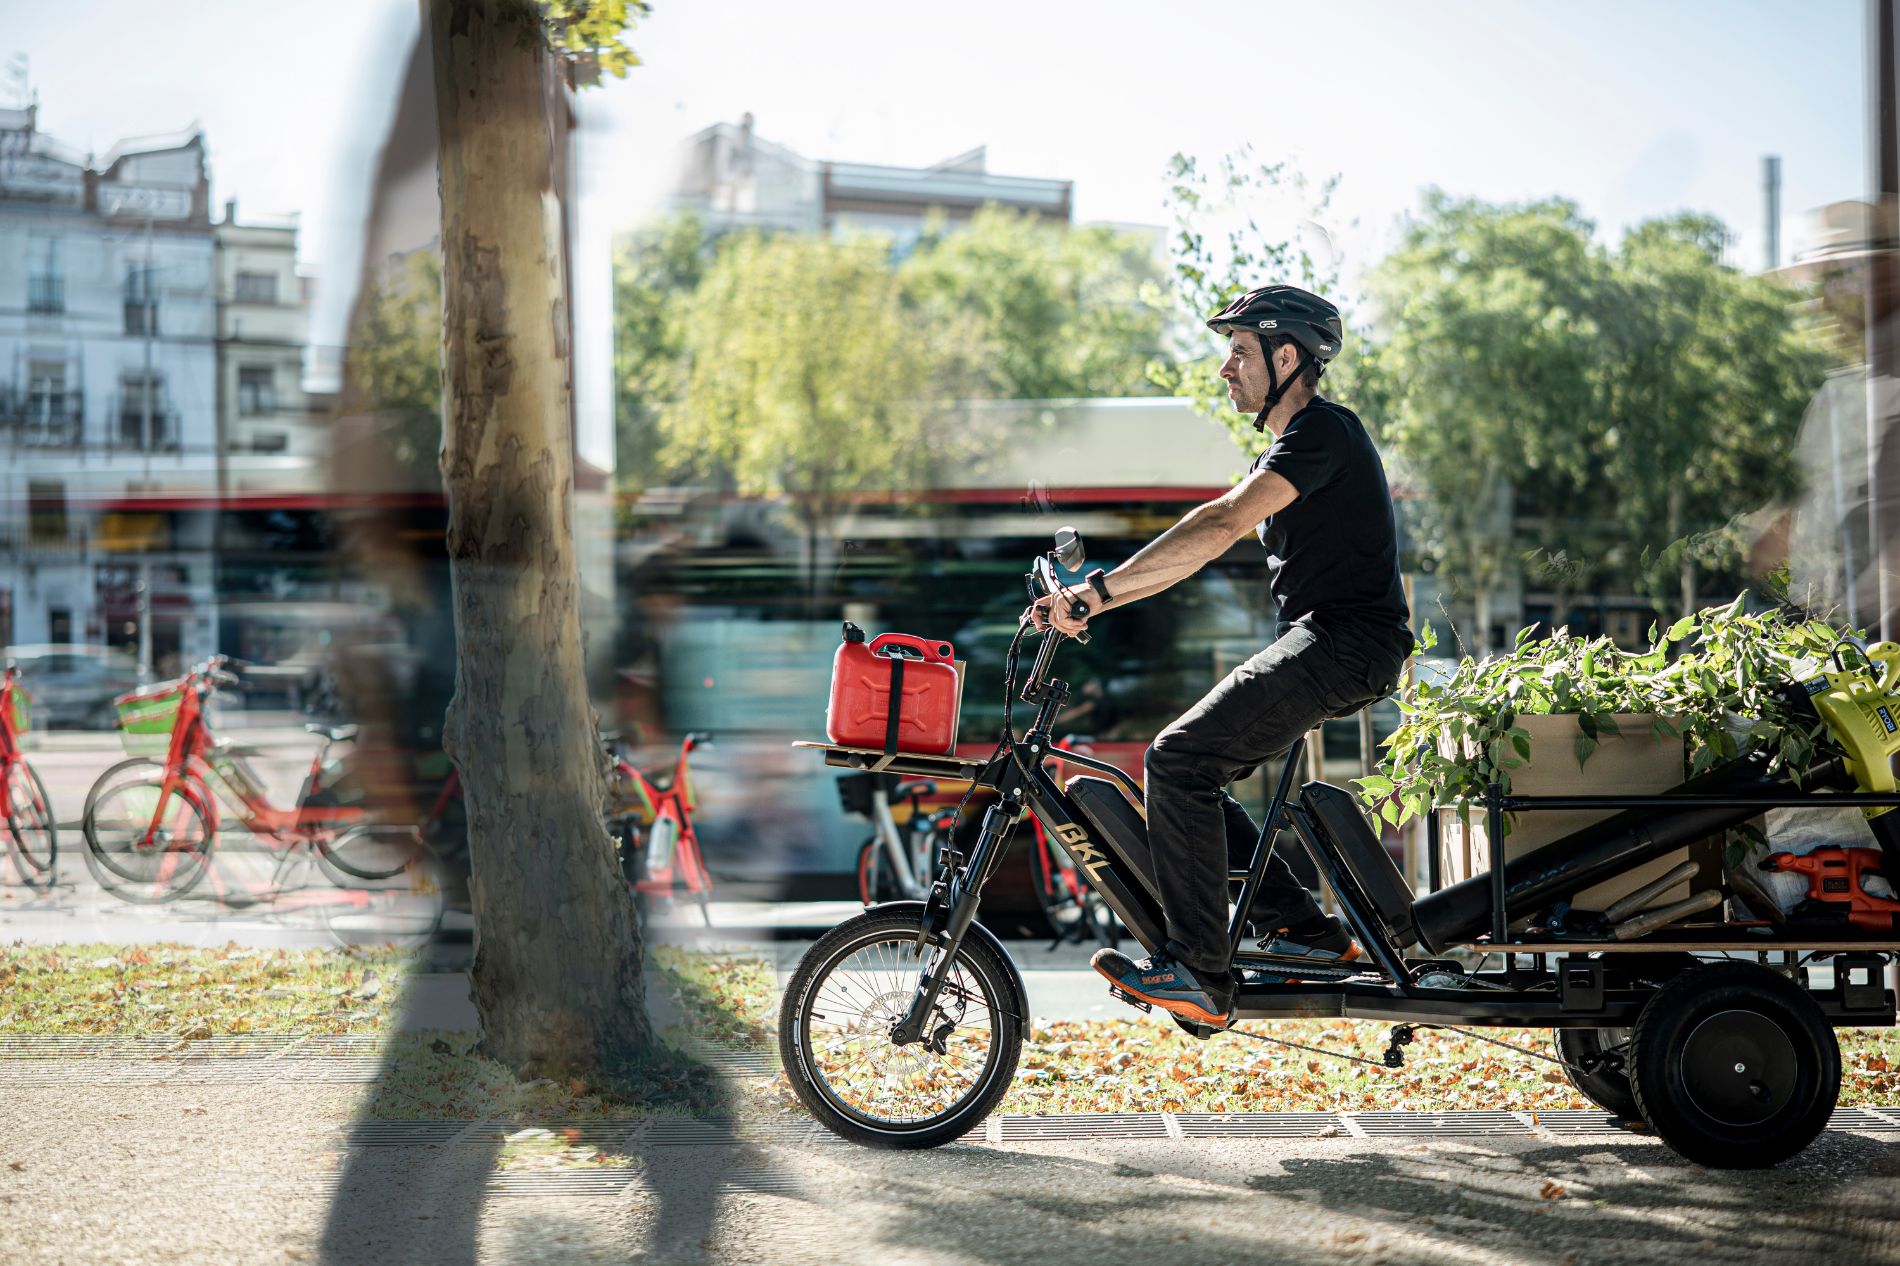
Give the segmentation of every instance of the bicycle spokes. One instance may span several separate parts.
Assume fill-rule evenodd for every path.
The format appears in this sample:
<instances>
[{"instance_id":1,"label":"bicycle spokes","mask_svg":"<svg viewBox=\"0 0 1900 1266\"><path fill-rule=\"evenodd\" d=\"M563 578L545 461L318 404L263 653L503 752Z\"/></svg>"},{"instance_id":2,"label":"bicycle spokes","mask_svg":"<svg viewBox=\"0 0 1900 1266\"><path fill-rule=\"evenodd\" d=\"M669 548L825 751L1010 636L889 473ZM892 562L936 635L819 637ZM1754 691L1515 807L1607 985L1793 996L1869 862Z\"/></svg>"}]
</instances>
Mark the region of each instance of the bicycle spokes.
<instances>
[{"instance_id":1,"label":"bicycle spokes","mask_svg":"<svg viewBox=\"0 0 1900 1266\"><path fill-rule=\"evenodd\" d=\"M976 976L960 964L953 966L925 1028L926 1040L901 1046L892 1043L891 1028L904 1016L913 999L924 960L917 956L915 942L892 938L864 946L839 962L816 989L810 1008L809 1063L826 1094L854 1114L876 1121L903 1123L935 1117L951 1109L977 1087L991 1056L990 1001Z\"/></svg>"}]
</instances>

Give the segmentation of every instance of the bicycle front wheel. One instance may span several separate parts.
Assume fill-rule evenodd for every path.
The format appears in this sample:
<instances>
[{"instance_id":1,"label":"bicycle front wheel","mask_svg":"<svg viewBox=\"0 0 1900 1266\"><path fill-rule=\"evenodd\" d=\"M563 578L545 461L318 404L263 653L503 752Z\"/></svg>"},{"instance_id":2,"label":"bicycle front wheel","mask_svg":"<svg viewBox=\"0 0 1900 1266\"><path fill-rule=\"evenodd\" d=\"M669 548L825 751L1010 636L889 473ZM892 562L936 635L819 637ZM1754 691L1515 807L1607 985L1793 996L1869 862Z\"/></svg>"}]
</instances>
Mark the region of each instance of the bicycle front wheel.
<instances>
[{"instance_id":1,"label":"bicycle front wheel","mask_svg":"<svg viewBox=\"0 0 1900 1266\"><path fill-rule=\"evenodd\" d=\"M134 767L123 776L94 788L82 824L89 868L104 888L124 900L141 904L160 904L185 895L205 877L215 839L210 814L196 789L186 782L165 794L162 771Z\"/></svg>"},{"instance_id":2,"label":"bicycle front wheel","mask_svg":"<svg viewBox=\"0 0 1900 1266\"><path fill-rule=\"evenodd\" d=\"M49 887L56 877L57 837L55 822L44 785L30 765L22 760L10 765L7 776L7 824L10 840L20 863L21 876L28 886L38 889Z\"/></svg>"},{"instance_id":3,"label":"bicycle front wheel","mask_svg":"<svg viewBox=\"0 0 1900 1266\"><path fill-rule=\"evenodd\" d=\"M921 908L870 911L835 928L809 950L787 985L779 1029L780 1054L797 1097L825 1127L847 1139L876 1147L910 1149L936 1146L955 1140L982 1121L1007 1091L1020 1056L1024 1008L1006 959L988 942L971 935L960 948L924 1030L925 1040L900 1046L891 1041L891 1029L908 1010L922 973L940 951L919 948Z\"/></svg>"}]
</instances>

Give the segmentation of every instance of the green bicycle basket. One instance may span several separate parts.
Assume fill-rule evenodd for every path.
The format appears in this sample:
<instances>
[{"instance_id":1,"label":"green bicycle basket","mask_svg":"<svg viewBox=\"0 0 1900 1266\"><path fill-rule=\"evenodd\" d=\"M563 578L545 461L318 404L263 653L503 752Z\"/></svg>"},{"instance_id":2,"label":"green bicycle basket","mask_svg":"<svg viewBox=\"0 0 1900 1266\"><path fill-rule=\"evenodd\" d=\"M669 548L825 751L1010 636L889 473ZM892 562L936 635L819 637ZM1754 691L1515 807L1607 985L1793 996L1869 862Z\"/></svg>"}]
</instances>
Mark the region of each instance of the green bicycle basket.
<instances>
[{"instance_id":1,"label":"green bicycle basket","mask_svg":"<svg viewBox=\"0 0 1900 1266\"><path fill-rule=\"evenodd\" d=\"M118 714L118 727L125 750L132 755L161 754L168 750L171 733L184 698L184 681L174 680L150 685L121 696L114 701Z\"/></svg>"},{"instance_id":2,"label":"green bicycle basket","mask_svg":"<svg viewBox=\"0 0 1900 1266\"><path fill-rule=\"evenodd\" d=\"M30 694L16 682L8 693L9 713L8 721L15 736L23 735L31 731L32 703Z\"/></svg>"}]
</instances>

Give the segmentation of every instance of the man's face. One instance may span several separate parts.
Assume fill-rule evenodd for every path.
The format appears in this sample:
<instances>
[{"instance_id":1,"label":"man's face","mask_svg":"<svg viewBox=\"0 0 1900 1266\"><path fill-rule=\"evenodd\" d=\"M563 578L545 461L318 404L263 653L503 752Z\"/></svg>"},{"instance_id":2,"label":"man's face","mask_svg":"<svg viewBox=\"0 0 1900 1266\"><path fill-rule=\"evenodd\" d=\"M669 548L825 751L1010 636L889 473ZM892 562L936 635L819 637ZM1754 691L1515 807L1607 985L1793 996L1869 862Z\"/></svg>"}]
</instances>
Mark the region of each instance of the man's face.
<instances>
[{"instance_id":1,"label":"man's face","mask_svg":"<svg viewBox=\"0 0 1900 1266\"><path fill-rule=\"evenodd\" d=\"M1259 336L1252 330L1235 330L1230 334L1229 352L1219 371L1219 376L1227 383L1230 402L1237 411L1246 414L1256 414L1263 405L1270 386L1269 373Z\"/></svg>"}]
</instances>

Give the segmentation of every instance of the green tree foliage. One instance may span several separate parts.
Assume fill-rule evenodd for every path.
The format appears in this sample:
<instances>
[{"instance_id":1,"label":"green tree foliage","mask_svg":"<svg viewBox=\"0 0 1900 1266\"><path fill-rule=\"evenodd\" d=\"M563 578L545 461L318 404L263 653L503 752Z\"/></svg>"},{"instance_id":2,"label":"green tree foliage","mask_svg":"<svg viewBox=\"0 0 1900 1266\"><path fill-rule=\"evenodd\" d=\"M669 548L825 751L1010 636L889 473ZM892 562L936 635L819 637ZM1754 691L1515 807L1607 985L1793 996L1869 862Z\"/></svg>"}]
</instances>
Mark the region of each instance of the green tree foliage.
<instances>
[{"instance_id":1,"label":"green tree foliage","mask_svg":"<svg viewBox=\"0 0 1900 1266\"><path fill-rule=\"evenodd\" d=\"M937 341L922 336L905 308L885 243L879 240L743 233L726 238L696 290L682 332L688 371L683 398L664 413L665 461L680 468L727 473L746 493L786 495L805 532L814 576L817 542L849 495L858 491L914 489L942 448L927 421L937 373L932 353Z\"/></svg>"},{"instance_id":2,"label":"green tree foliage","mask_svg":"<svg viewBox=\"0 0 1900 1266\"><path fill-rule=\"evenodd\" d=\"M650 14L650 6L642 0L541 0L541 14L546 39L551 50L573 68L577 82L594 82L602 73L620 79L641 62L621 38L637 20Z\"/></svg>"},{"instance_id":3,"label":"green tree foliage","mask_svg":"<svg viewBox=\"0 0 1900 1266\"><path fill-rule=\"evenodd\" d=\"M1386 432L1405 471L1423 493L1422 542L1446 574L1470 593L1486 629L1488 597L1526 552L1555 573L1558 593L1608 573L1661 594L1680 582L1682 609L1694 608L1694 561L1727 561L1733 517L1788 495L1795 486L1794 440L1804 404L1821 382L1826 355L1795 313L1796 294L1722 264L1725 228L1707 216L1684 215L1638 224L1613 253L1595 244L1592 224L1568 201L1497 205L1431 191L1395 250L1371 274L1371 291L1390 333L1379 354L1387 396Z\"/></svg>"},{"instance_id":4,"label":"green tree foliage","mask_svg":"<svg viewBox=\"0 0 1900 1266\"><path fill-rule=\"evenodd\" d=\"M1365 321L1356 319L1349 298L1341 292L1338 262L1324 226L1338 177L1315 185L1288 163L1266 163L1245 149L1209 167L1190 156L1176 153L1170 164L1168 200L1171 217L1172 281L1180 322L1167 356L1149 363L1147 377L1167 394L1190 398L1198 410L1226 425L1243 449L1263 446L1250 417L1236 414L1216 371L1225 355L1225 341L1204 328L1205 319L1248 290L1275 283L1295 284L1329 298L1342 309L1347 336L1344 354L1325 370L1324 393L1352 403L1376 429L1382 399L1378 348ZM1279 224L1266 216L1269 210L1279 211Z\"/></svg>"},{"instance_id":5,"label":"green tree foliage","mask_svg":"<svg viewBox=\"0 0 1900 1266\"><path fill-rule=\"evenodd\" d=\"M441 440L441 382L440 359L442 292L441 261L435 249L418 249L372 281L362 305L350 356L351 382L363 409L378 419L377 431L391 460L415 487L434 487L438 482L437 455Z\"/></svg>"},{"instance_id":6,"label":"green tree foliage","mask_svg":"<svg viewBox=\"0 0 1900 1266\"><path fill-rule=\"evenodd\" d=\"M1588 478L1591 445L1603 425L1603 346L1595 316L1610 278L1606 260L1591 240L1592 227L1573 204L1556 199L1505 209L1432 191L1404 231L1400 246L1374 269L1369 284L1389 334L1379 353L1388 388L1382 431L1410 482L1424 494L1418 543L1448 578L1468 591L1476 607L1478 650L1490 625L1490 597L1518 563L1512 528L1514 490L1533 487L1532 504L1555 507L1569 521L1576 503L1567 494L1596 495ZM1571 540L1561 531L1545 546L1564 550Z\"/></svg>"},{"instance_id":7,"label":"green tree foliage","mask_svg":"<svg viewBox=\"0 0 1900 1266\"><path fill-rule=\"evenodd\" d=\"M1073 228L993 205L979 210L965 228L934 225L898 270L904 297L914 311L918 331L958 358L948 370L965 395L974 397L1040 399L1153 394L1144 367L1161 349L1164 323L1163 266L1144 237L1103 226Z\"/></svg>"},{"instance_id":8,"label":"green tree foliage","mask_svg":"<svg viewBox=\"0 0 1900 1266\"><path fill-rule=\"evenodd\" d=\"M696 216L681 213L629 235L617 242L613 262L617 452L617 482L633 490L666 481L668 473L662 461L661 413L664 407L683 398L687 377L685 354L685 323L712 253L705 229Z\"/></svg>"},{"instance_id":9,"label":"green tree foliage","mask_svg":"<svg viewBox=\"0 0 1900 1266\"><path fill-rule=\"evenodd\" d=\"M1727 230L1712 217L1687 213L1638 225L1626 235L1614 259L1616 313L1603 321L1613 366L1606 377L1609 425L1597 445L1603 484L1618 491L1610 507L1628 540L1655 545L1641 565L1642 577L1659 600L1679 586L1678 609L1685 615L1696 606L1696 565L1732 563L1742 544L1734 527L1737 515L1792 497L1800 486L1795 441L1802 413L1827 373L1828 354L1818 329L1790 319L1799 296L1767 278L1747 275L1720 263Z\"/></svg>"}]
</instances>

